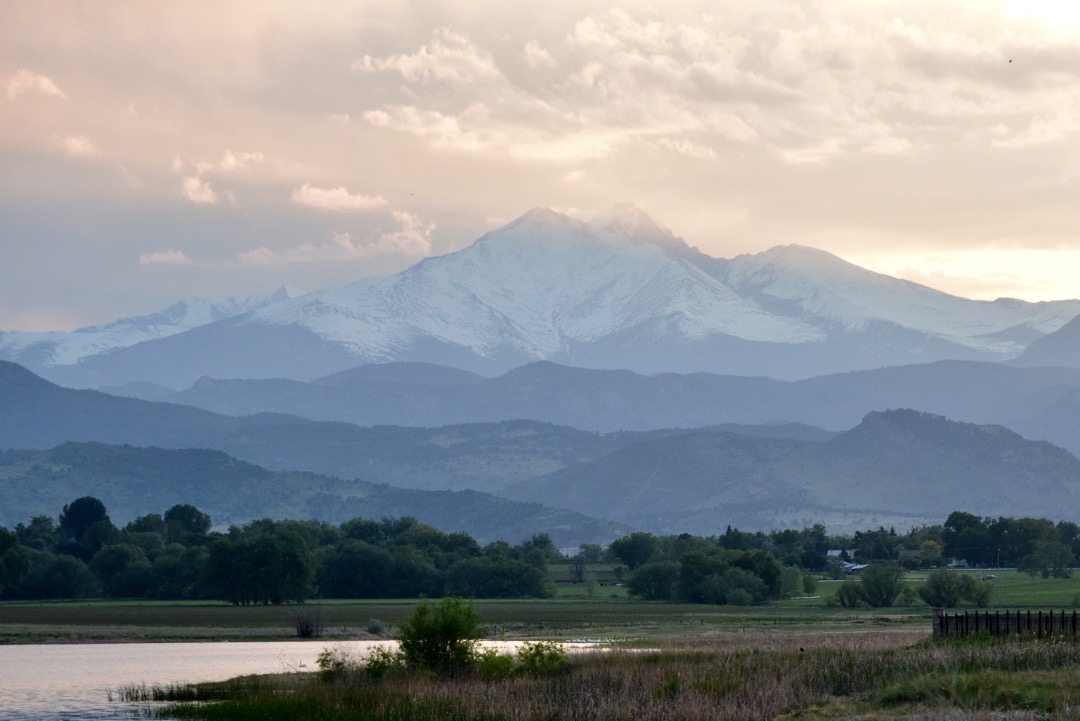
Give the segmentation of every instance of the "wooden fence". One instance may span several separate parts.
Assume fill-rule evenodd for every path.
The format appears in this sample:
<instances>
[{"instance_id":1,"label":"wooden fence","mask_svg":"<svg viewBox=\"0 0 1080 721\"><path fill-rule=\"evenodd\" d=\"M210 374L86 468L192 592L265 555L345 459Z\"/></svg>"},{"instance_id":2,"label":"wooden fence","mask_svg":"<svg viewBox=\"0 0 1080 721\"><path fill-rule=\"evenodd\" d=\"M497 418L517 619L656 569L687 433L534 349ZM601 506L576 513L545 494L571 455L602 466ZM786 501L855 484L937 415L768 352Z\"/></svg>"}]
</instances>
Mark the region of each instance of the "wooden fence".
<instances>
[{"instance_id":1,"label":"wooden fence","mask_svg":"<svg viewBox=\"0 0 1080 721\"><path fill-rule=\"evenodd\" d=\"M949 613L943 609L936 609L934 613L933 626L933 636L964 636L978 634L996 636L1019 635L1032 635L1040 637L1058 634L1067 634L1076 635L1080 629L1080 616L1077 611L1066 612L1042 611L981 611Z\"/></svg>"}]
</instances>

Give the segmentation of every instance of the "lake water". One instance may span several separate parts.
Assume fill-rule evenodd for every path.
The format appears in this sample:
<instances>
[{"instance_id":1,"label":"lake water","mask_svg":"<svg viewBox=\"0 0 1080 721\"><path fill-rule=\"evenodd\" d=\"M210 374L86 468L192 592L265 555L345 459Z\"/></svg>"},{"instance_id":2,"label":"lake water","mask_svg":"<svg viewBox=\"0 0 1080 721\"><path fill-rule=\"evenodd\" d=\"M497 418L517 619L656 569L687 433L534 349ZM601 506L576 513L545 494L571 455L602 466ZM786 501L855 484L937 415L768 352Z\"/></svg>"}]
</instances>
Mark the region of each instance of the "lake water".
<instances>
[{"instance_id":1,"label":"lake water","mask_svg":"<svg viewBox=\"0 0 1080 721\"><path fill-rule=\"evenodd\" d=\"M316 671L316 658L326 647L341 647L358 656L364 656L376 642L248 642L40 645L0 645L0 718L4 721L72 721L131 718L139 707L133 704L108 701L108 690L134 684L161 685L220 680L247 674Z\"/></svg>"},{"instance_id":2,"label":"lake water","mask_svg":"<svg viewBox=\"0 0 1080 721\"><path fill-rule=\"evenodd\" d=\"M109 701L109 691L132 685L158 686L224 680L241 675L290 672L309 672L317 669L316 660L325 648L337 648L357 659L367 656L374 646L395 644L387 641L324 641L302 642L124 643L113 644L0 645L0 721L76 721L142 718L141 710L147 705ZM519 644L514 642L482 642L483 646L510 652ZM584 642L563 644L570 652L596 648L597 643Z\"/></svg>"}]
</instances>

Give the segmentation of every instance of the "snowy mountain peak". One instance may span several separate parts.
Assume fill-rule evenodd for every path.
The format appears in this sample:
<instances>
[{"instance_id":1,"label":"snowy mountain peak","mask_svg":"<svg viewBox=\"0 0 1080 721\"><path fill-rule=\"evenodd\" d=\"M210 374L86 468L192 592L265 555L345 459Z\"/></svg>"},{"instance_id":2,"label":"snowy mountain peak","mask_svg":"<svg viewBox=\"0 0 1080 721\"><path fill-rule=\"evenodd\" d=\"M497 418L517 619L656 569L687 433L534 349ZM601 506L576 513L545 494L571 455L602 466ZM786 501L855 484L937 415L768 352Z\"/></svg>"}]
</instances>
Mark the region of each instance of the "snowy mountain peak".
<instances>
[{"instance_id":1,"label":"snowy mountain peak","mask_svg":"<svg viewBox=\"0 0 1080 721\"><path fill-rule=\"evenodd\" d=\"M268 297L268 301L275 302L295 298L303 295L307 292L288 284L281 285L272 293Z\"/></svg>"},{"instance_id":2,"label":"snowy mountain peak","mask_svg":"<svg viewBox=\"0 0 1080 721\"><path fill-rule=\"evenodd\" d=\"M147 315L123 318L106 324L81 328L71 332L0 332L0 358L22 362L40 358L39 364L44 367L75 364L84 358L162 338L247 313L272 304L304 295L303 291L291 286L283 285L270 293L217 299L193 298L178 301L163 309Z\"/></svg>"},{"instance_id":3,"label":"snowy mountain peak","mask_svg":"<svg viewBox=\"0 0 1080 721\"><path fill-rule=\"evenodd\" d=\"M632 204L620 204L589 224L547 208L535 208L456 253L428 258L398 274L305 294L284 286L266 296L212 301L186 300L158 314L121 321L89 331L47 337L0 333L0 358L34 361L39 369L67 365L71 374L113 384L139 379L179 388L204 375L223 377L309 378L329 374L363 363L398 361L433 362L487 373L542 359L595 368L625 368L647 373L704 370L795 377L882 365L950 358L1003 360L1017 356L1029 342L1061 327L1080 312L1080 301L1037 304L975 302L864 269L829 253L794 244L724 261L693 249Z\"/></svg>"},{"instance_id":4,"label":"snowy mountain peak","mask_svg":"<svg viewBox=\"0 0 1080 721\"><path fill-rule=\"evenodd\" d=\"M589 225L597 230L622 236L636 243L650 243L665 248L686 249L686 243L675 236L670 229L657 222L646 213L632 203L621 203L594 218Z\"/></svg>"}]
</instances>

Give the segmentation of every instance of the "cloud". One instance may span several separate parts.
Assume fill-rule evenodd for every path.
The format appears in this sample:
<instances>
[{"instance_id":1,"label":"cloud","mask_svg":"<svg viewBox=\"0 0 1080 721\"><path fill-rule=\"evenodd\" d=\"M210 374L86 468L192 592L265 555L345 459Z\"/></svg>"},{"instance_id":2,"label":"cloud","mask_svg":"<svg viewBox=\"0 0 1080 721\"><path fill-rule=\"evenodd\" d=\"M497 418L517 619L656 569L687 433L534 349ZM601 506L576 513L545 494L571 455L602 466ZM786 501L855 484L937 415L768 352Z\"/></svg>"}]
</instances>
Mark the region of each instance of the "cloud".
<instances>
[{"instance_id":1,"label":"cloud","mask_svg":"<svg viewBox=\"0 0 1080 721\"><path fill-rule=\"evenodd\" d=\"M358 194L350 194L346 188L342 186L330 189L325 189L314 187L309 184L303 186L292 191L291 200L295 203L322 210L349 212L362 212L385 207L388 202L381 196L369 196Z\"/></svg>"},{"instance_id":2,"label":"cloud","mask_svg":"<svg viewBox=\"0 0 1080 721\"><path fill-rule=\"evenodd\" d=\"M469 125L480 127L488 124L475 120L484 114L482 106L476 106L457 117L436 111L423 111L414 106L399 106L365 112L364 117L371 125L407 133L425 139L433 146L440 149L452 149L470 151L480 150L495 145L490 135L494 128L489 129L488 137L484 138L482 133L463 127Z\"/></svg>"},{"instance_id":3,"label":"cloud","mask_svg":"<svg viewBox=\"0 0 1080 721\"><path fill-rule=\"evenodd\" d=\"M687 141L688 140L664 138L660 142L661 145L677 152L683 155L700 159L711 160L717 157L716 153L712 148Z\"/></svg>"},{"instance_id":4,"label":"cloud","mask_svg":"<svg viewBox=\"0 0 1080 721\"><path fill-rule=\"evenodd\" d=\"M431 235L435 227L433 223L423 221L418 215L401 211L395 211L391 214L398 227L364 238L355 238L350 232L335 232L325 241L317 243L306 243L294 248L274 250L264 246L238 254L237 258L244 265L279 266L301 263L333 263L372 259L387 256L414 258L426 257L431 254Z\"/></svg>"},{"instance_id":5,"label":"cloud","mask_svg":"<svg viewBox=\"0 0 1080 721\"><path fill-rule=\"evenodd\" d=\"M1069 40L1010 20L1002 9L951 14L948 23L922 5L900 4L891 12L876 11L859 2L817 3L774 2L753 10L730 7L715 15L682 9L590 10L588 5L561 38L529 39L514 58L496 41L490 53L482 36L472 38L457 29L438 29L414 52L362 58L352 67L369 75L392 74L406 81L403 87L381 86L381 95L401 94L397 102L385 101L362 116L370 125L416 136L433 148L476 153L499 153L522 160L557 161L606 158L639 144L702 160L717 160L719 146L727 142L763 148L789 164L817 164L847 155L907 156L933 148L953 146L970 135L970 122L984 116L1031 124L1027 132L983 140L1001 147L1063 139L1074 129L1039 118L1080 114L1080 101L1074 91L1080 53ZM502 69L522 62L529 68L560 68L563 72L515 73ZM1025 54L1025 63L1008 65L1006 51Z\"/></svg>"},{"instance_id":6,"label":"cloud","mask_svg":"<svg viewBox=\"0 0 1080 721\"><path fill-rule=\"evenodd\" d=\"M188 265L193 262L181 251L172 249L164 251L140 254L139 261L139 265Z\"/></svg>"},{"instance_id":7,"label":"cloud","mask_svg":"<svg viewBox=\"0 0 1080 721\"><path fill-rule=\"evenodd\" d=\"M1033 145L1047 143L1061 139L1080 131L1080 123L1059 116L1049 119L1042 117L1033 117L1025 129L1018 132L1013 130L1006 125L1000 124L991 131L993 138L990 143L997 148L1021 148Z\"/></svg>"},{"instance_id":8,"label":"cloud","mask_svg":"<svg viewBox=\"0 0 1080 721\"><path fill-rule=\"evenodd\" d=\"M183 179L183 194L190 201L197 204L215 204L218 200L217 195L208 182L197 176L188 176Z\"/></svg>"},{"instance_id":9,"label":"cloud","mask_svg":"<svg viewBox=\"0 0 1080 721\"><path fill-rule=\"evenodd\" d=\"M37 92L45 95L66 99L66 95L52 80L45 76L37 74L25 69L20 69L10 79L7 88L8 99L13 99L28 92Z\"/></svg>"},{"instance_id":10,"label":"cloud","mask_svg":"<svg viewBox=\"0 0 1080 721\"><path fill-rule=\"evenodd\" d=\"M65 153L75 156L90 157L98 154L98 150L93 142L84 136L71 136L58 138L59 141Z\"/></svg>"},{"instance_id":11,"label":"cloud","mask_svg":"<svg viewBox=\"0 0 1080 721\"><path fill-rule=\"evenodd\" d=\"M226 151L217 168L223 171L229 172L244 169L254 164L263 162L265 156L260 152L242 152Z\"/></svg>"},{"instance_id":12,"label":"cloud","mask_svg":"<svg viewBox=\"0 0 1080 721\"><path fill-rule=\"evenodd\" d=\"M182 190L184 197L195 204L215 204L223 196L230 205L238 205L235 192L232 188L222 190L221 195L211 187L210 180L203 178L204 174L216 175L220 179L224 176L245 170L256 164L262 163L265 158L262 152L254 151L238 151L226 150L218 163L204 160L184 160L177 155L172 162L172 166L175 171L183 174L187 168L195 172L183 177Z\"/></svg>"},{"instance_id":13,"label":"cloud","mask_svg":"<svg viewBox=\"0 0 1080 721\"><path fill-rule=\"evenodd\" d=\"M545 48L535 41L529 41L524 48L524 59L529 68L550 67L555 65L555 61L552 55Z\"/></svg>"},{"instance_id":14,"label":"cloud","mask_svg":"<svg viewBox=\"0 0 1080 721\"><path fill-rule=\"evenodd\" d=\"M366 55L352 65L354 70L367 73L393 71L410 81L439 82L463 85L471 85L483 82L500 80L503 76L491 54L477 49L465 36L444 28L435 31L430 41L413 54L400 54L381 59Z\"/></svg>"}]
</instances>

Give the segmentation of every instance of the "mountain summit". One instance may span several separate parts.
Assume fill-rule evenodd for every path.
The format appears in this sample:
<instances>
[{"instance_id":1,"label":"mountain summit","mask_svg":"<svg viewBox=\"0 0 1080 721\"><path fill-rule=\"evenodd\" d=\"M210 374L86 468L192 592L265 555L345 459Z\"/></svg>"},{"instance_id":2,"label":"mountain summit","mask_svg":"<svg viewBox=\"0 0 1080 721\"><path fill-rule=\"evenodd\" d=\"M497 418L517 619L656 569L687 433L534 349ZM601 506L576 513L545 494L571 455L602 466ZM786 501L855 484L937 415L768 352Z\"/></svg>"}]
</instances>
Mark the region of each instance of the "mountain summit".
<instances>
[{"instance_id":1,"label":"mountain summit","mask_svg":"<svg viewBox=\"0 0 1080 721\"><path fill-rule=\"evenodd\" d=\"M491 375L539 359L592 368L624 368L646 373L706 371L797 378L846 370L946 359L1006 360L1020 354L1029 342L1056 330L1080 312L1080 300L1045 303L971 301L868 271L812 247L788 246L726 260L706 256L632 205L622 204L588 224L549 209L536 208L458 252L427 259L398 274L261 304L246 312L103 354L84 356L77 365L19 359L47 377L71 385L99 385L139 380L180 388L202 376L250 378L282 377L306 380L362 364L395 361L435 362Z\"/></svg>"}]
</instances>

